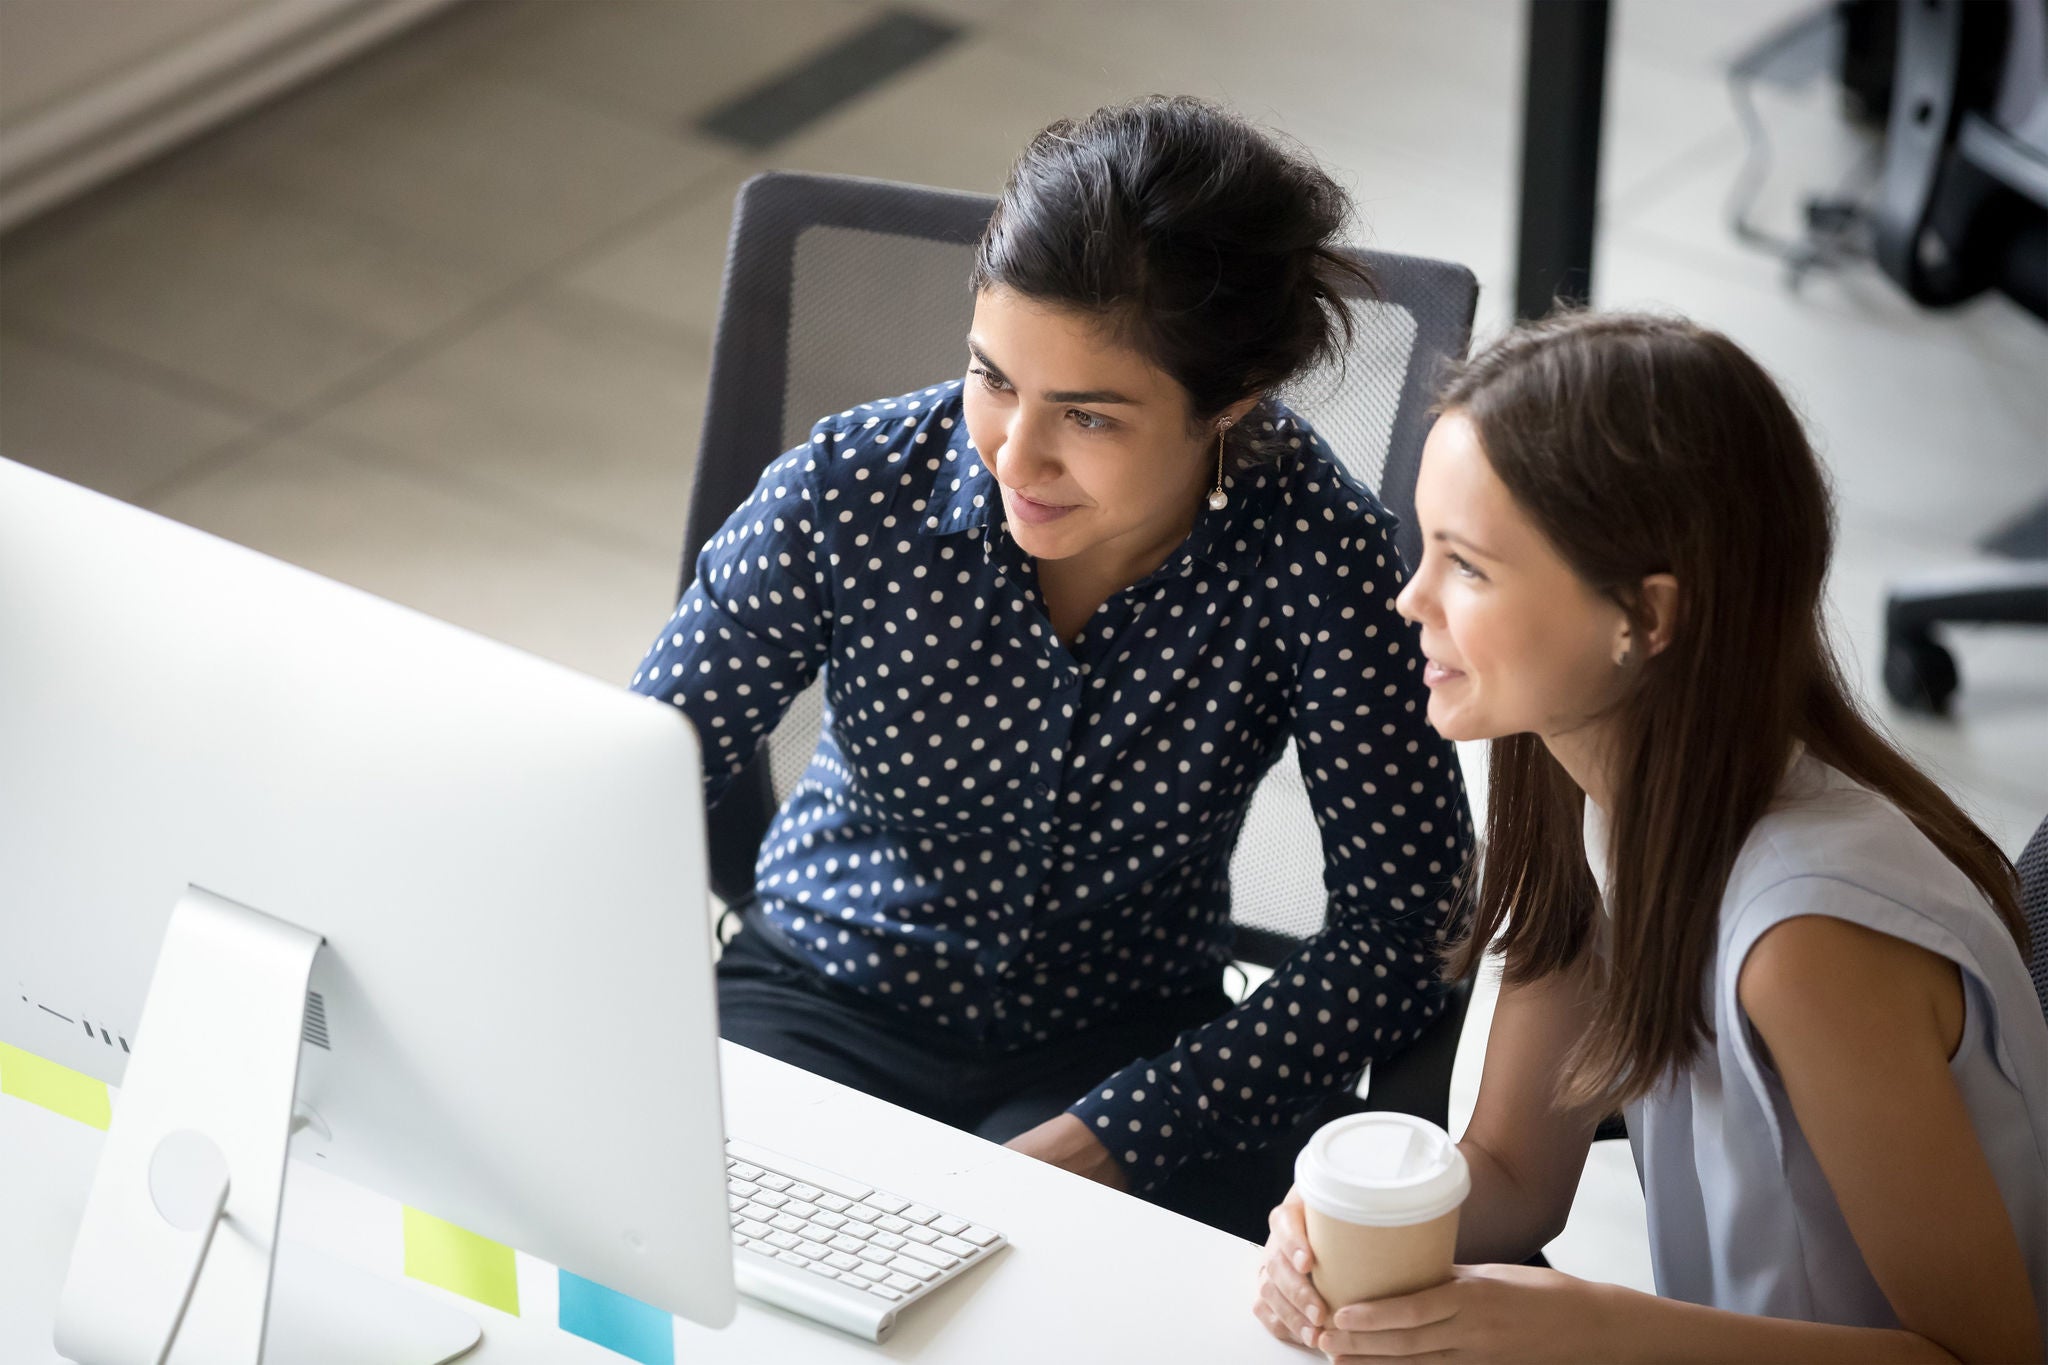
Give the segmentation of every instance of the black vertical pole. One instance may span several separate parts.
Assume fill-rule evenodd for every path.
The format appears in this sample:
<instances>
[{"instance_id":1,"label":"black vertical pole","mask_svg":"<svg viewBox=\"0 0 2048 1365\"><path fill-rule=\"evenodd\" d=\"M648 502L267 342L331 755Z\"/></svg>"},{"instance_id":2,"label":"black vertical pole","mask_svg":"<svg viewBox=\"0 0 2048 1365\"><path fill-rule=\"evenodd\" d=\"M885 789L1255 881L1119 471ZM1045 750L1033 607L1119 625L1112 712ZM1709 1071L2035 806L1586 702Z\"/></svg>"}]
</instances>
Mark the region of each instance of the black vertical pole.
<instances>
[{"instance_id":1,"label":"black vertical pole","mask_svg":"<svg viewBox=\"0 0 2048 1365\"><path fill-rule=\"evenodd\" d=\"M1529 0L1516 282L1516 314L1523 319L1544 316L1557 298L1583 303L1590 298L1609 11L1608 0Z\"/></svg>"}]
</instances>

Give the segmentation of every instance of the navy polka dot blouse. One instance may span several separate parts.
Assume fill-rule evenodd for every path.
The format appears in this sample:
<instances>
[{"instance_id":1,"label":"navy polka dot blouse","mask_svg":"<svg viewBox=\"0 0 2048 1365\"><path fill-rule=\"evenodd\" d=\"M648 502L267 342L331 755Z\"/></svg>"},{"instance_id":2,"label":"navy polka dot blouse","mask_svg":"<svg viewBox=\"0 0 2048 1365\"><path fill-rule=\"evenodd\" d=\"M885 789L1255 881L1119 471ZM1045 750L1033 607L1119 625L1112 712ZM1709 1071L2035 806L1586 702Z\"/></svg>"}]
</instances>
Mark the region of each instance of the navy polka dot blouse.
<instances>
[{"instance_id":1,"label":"navy polka dot blouse","mask_svg":"<svg viewBox=\"0 0 2048 1365\"><path fill-rule=\"evenodd\" d=\"M1229 860L1256 784L1292 737L1321 830L1329 923L1238 1008L1104 1080L1070 1108L1123 1162L1133 1190L1150 1190L1190 1158L1261 1145L1416 1033L1439 1007L1432 949L1471 843L1467 807L1453 750L1428 727L1414 635L1392 606L1403 577L1385 510L1337 467L1307 424L1281 408L1265 436L1286 455L1232 477L1226 509L1204 509L1184 546L1150 576L1102 604L1070 647L1057 638L1038 595L1033 561L1007 536L998 489L967 437L959 380L821 420L807 443L777 459L700 555L695 580L632 680L634 689L682 707L702 736L709 797L714 800L799 693L823 672L827 725L805 775L783 805L759 854L756 885L765 917L822 972L915 1019L1003 1051L1074 1034L1131 1002L1213 987L1231 954Z\"/></svg>"}]
</instances>

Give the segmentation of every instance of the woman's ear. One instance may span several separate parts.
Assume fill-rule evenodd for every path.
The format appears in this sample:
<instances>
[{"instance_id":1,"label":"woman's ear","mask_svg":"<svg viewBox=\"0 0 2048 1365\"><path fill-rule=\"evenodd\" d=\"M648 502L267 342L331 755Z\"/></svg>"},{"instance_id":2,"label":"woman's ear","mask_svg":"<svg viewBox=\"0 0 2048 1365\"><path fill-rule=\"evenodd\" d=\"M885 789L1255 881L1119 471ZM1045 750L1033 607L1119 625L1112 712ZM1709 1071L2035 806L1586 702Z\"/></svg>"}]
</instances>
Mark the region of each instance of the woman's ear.
<instances>
[{"instance_id":1,"label":"woman's ear","mask_svg":"<svg viewBox=\"0 0 2048 1365\"><path fill-rule=\"evenodd\" d=\"M1215 420L1218 425L1236 426L1261 402L1265 395L1261 393L1252 395L1232 404L1221 412Z\"/></svg>"},{"instance_id":2,"label":"woman's ear","mask_svg":"<svg viewBox=\"0 0 2048 1365\"><path fill-rule=\"evenodd\" d=\"M1638 617L1641 642L1646 657L1660 653L1670 644L1677 626L1680 607L1680 594L1678 580L1667 572L1647 576L1641 581L1638 600Z\"/></svg>"}]
</instances>

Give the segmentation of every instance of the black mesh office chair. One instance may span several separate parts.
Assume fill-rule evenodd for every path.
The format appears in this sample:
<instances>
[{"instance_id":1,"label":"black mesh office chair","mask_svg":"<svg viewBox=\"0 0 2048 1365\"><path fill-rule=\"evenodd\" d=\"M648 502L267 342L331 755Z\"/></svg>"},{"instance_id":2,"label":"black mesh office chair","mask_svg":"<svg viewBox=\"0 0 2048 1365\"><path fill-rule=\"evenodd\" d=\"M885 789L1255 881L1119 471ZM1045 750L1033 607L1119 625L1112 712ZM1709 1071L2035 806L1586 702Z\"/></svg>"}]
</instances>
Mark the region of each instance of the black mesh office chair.
<instances>
[{"instance_id":1,"label":"black mesh office chair","mask_svg":"<svg viewBox=\"0 0 2048 1365\"><path fill-rule=\"evenodd\" d=\"M1877 262L1914 301L1933 307L1951 306L1991 287L2048 321L2048 0L1966 4L1958 0L1923 0L1898 7L1897 53L1881 195L1873 213ZM1935 635L1944 623L2048 624L2048 500L2042 500L1983 541L1981 547L2010 561L1926 574L1893 586L1886 601L1884 681L1892 700L1906 710L1945 715L1959 679L1953 657Z\"/></svg>"},{"instance_id":2,"label":"black mesh office chair","mask_svg":"<svg viewBox=\"0 0 2048 1365\"><path fill-rule=\"evenodd\" d=\"M690 586L699 550L748 493L768 460L803 442L817 417L962 373L972 300L966 287L974 250L995 200L970 194L846 177L771 172L750 180L740 191L730 241L701 446L683 544L681 589ZM1401 521L1398 546L1411 564L1420 548L1411 504L1432 387L1442 359L1464 355L1476 304L1477 280L1461 265L1361 251L1382 292L1358 303L1358 335L1343 371L1312 375L1288 399ZM1237 951L1242 959L1271 969L1326 922L1321 845L1292 752L1276 762L1254 799L1231 867ZM780 801L802 775L817 741L821 715L819 687L802 696L710 814L713 890L731 906L751 899L756 853ZM1371 1081L1368 1103L1447 1121L1449 1075L1468 995L1460 982L1442 1019ZM1257 1193L1259 1228L1275 1191Z\"/></svg>"},{"instance_id":3,"label":"black mesh office chair","mask_svg":"<svg viewBox=\"0 0 2048 1365\"><path fill-rule=\"evenodd\" d=\"M2021 883L2021 903L2032 946L2031 976L2044 1016L2048 1016L2048 819L2043 819L2016 863Z\"/></svg>"}]
</instances>

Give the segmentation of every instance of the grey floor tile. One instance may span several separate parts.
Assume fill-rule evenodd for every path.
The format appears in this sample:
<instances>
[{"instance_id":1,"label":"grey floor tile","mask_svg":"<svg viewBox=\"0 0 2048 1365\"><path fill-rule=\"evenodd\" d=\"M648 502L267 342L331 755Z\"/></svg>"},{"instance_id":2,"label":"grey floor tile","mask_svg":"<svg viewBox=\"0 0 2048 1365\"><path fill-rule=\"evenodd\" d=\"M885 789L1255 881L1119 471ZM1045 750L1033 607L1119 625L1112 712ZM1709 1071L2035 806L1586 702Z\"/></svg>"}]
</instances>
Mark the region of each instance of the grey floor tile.
<instances>
[{"instance_id":1,"label":"grey floor tile","mask_svg":"<svg viewBox=\"0 0 2048 1365\"><path fill-rule=\"evenodd\" d=\"M0 330L0 455L130 502L250 431L264 419L260 411L228 406L213 397L163 383L158 377L69 346Z\"/></svg>"},{"instance_id":2,"label":"grey floor tile","mask_svg":"<svg viewBox=\"0 0 2048 1365\"><path fill-rule=\"evenodd\" d=\"M1940 634L1955 657L1962 680L1949 719L1915 716L1892 705L1882 688L1883 642L1882 609L1888 587L1920 573L1943 573L1978 562L1965 541L1929 536L1907 537L1855 521L1842 527L1829 587L1833 627L1868 707L1908 754L1934 774L2010 853L2016 853L2048 810L2048 632L2034 626L1945 628Z\"/></svg>"},{"instance_id":3,"label":"grey floor tile","mask_svg":"<svg viewBox=\"0 0 2048 1365\"><path fill-rule=\"evenodd\" d=\"M567 292L596 299L690 333L708 338L716 324L726 249L736 194L753 167L743 167L710 176L694 185L688 202L621 240L618 244L560 275L555 282Z\"/></svg>"},{"instance_id":4,"label":"grey floor tile","mask_svg":"<svg viewBox=\"0 0 2048 1365\"><path fill-rule=\"evenodd\" d=\"M428 66L387 75L379 69L343 72L318 100L263 114L230 158L235 168L265 183L282 186L336 214L363 217L462 257L497 284L547 263L684 189L693 179L730 161L730 154L682 129L657 130L611 117L546 92L471 75L459 63L452 69Z\"/></svg>"},{"instance_id":5,"label":"grey floor tile","mask_svg":"<svg viewBox=\"0 0 2048 1365\"><path fill-rule=\"evenodd\" d=\"M535 514L648 554L673 553L679 545L708 373L708 343L700 337L652 325L600 303L545 291L504 312L410 368L334 408L311 429L345 433L412 463L468 482L480 496L516 500Z\"/></svg>"},{"instance_id":6,"label":"grey floor tile","mask_svg":"<svg viewBox=\"0 0 2048 1365\"><path fill-rule=\"evenodd\" d=\"M1053 120L1084 113L1117 96L1118 85L1087 70L1064 69L1002 39L973 34L914 69L901 80L852 103L775 149L767 159L781 168L873 176L992 194L999 190L1009 164L1031 136ZM990 83L990 70L1003 72L1000 84Z\"/></svg>"},{"instance_id":7,"label":"grey floor tile","mask_svg":"<svg viewBox=\"0 0 2048 1365\"><path fill-rule=\"evenodd\" d=\"M426 249L405 234L379 228L207 160L182 176L144 178L127 194L117 185L72 217L63 235L39 235L0 259L0 319L66 333L212 387L235 400L276 411L293 407L462 313L483 296L484 288L458 258Z\"/></svg>"},{"instance_id":8,"label":"grey floor tile","mask_svg":"<svg viewBox=\"0 0 2048 1365\"><path fill-rule=\"evenodd\" d=\"M2040 362L2048 360L2048 331L2034 346L2040 359L2030 367L2022 354L1999 355L2000 342L1962 343L1955 325L1938 318L1890 328L1862 325L1778 287L1737 283L1611 233L1598 269L1596 287L1603 306L1662 306L1727 332L1769 368L1798 404L1836 479L1837 497L1846 514L1950 538L1962 545L2010 513L2016 501L2048 489L2048 394L2039 383Z\"/></svg>"},{"instance_id":9,"label":"grey floor tile","mask_svg":"<svg viewBox=\"0 0 2048 1365\"><path fill-rule=\"evenodd\" d=\"M1106 80L1105 100L1154 91L1195 94L1223 101L1254 118L1286 125L1311 116L1344 129L1353 142L1421 155L1444 175L1492 178L1506 169L1503 158L1519 107L1520 9L1484 0L1417 6L1398 0L1273 0L1253 5L1224 0L1131 0L1099 5L1079 0L1028 0L1002 9L985 31L1001 42L979 61L985 86L992 71L1010 77L1005 52L1032 52L1067 71L1100 73Z\"/></svg>"},{"instance_id":10,"label":"grey floor tile","mask_svg":"<svg viewBox=\"0 0 2048 1365\"><path fill-rule=\"evenodd\" d=\"M1719 77L1729 61L1766 33L1816 7L1807 0L1625 0L1614 6L1610 35L1610 52L1657 62L1673 70Z\"/></svg>"},{"instance_id":11,"label":"grey floor tile","mask_svg":"<svg viewBox=\"0 0 2048 1365\"><path fill-rule=\"evenodd\" d=\"M182 486L153 509L175 519L622 685L673 604L673 560L668 557L610 549L559 533L543 521L353 451L335 440L295 438L255 453L229 468Z\"/></svg>"},{"instance_id":12,"label":"grey floor tile","mask_svg":"<svg viewBox=\"0 0 2048 1365\"><path fill-rule=\"evenodd\" d=\"M554 0L509 5L491 0L497 8L513 12L494 34L463 54L467 69L546 90L590 107L661 129L683 129L707 111L875 19L884 6L864 0L611 0L573 5Z\"/></svg>"}]
</instances>

